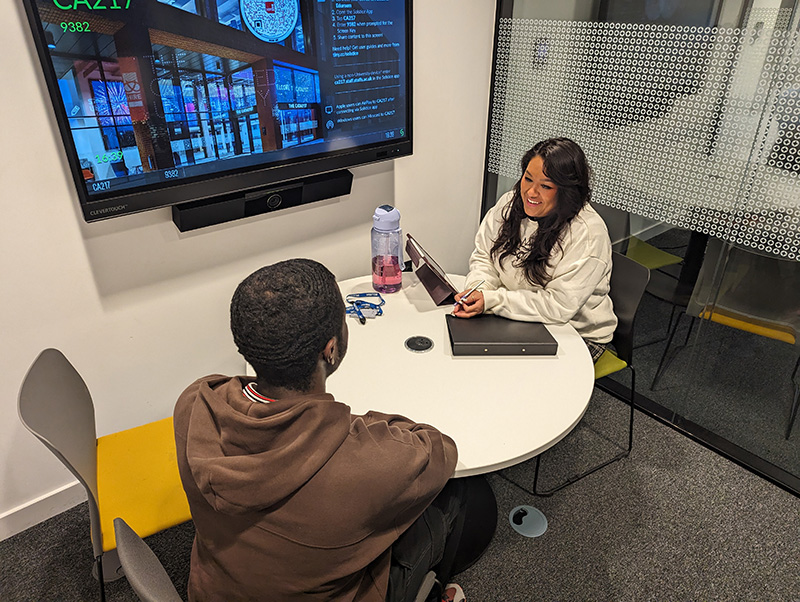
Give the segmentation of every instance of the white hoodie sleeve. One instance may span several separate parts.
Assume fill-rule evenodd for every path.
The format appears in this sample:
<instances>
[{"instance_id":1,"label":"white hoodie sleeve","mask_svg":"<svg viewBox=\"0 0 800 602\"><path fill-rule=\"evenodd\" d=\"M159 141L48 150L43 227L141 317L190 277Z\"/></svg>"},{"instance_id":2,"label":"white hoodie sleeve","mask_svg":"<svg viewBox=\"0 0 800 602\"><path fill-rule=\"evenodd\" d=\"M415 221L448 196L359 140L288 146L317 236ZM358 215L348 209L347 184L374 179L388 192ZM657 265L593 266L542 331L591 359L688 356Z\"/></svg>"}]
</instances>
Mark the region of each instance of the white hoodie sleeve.
<instances>
[{"instance_id":1,"label":"white hoodie sleeve","mask_svg":"<svg viewBox=\"0 0 800 602\"><path fill-rule=\"evenodd\" d=\"M514 267L514 258L507 258L501 263L490 256L490 250L499 233L504 208L510 200L510 196L504 196L486 216L475 238L475 249L471 257L466 286L474 285L482 279L487 280L481 288L484 294L485 312L521 321L535 321L550 324L572 323L582 336L599 341L609 340L616 325L616 320L608 294L611 268L611 256L610 241L604 224L599 216L588 215L584 210L572 220L562 238L561 251L555 249L550 262L552 278L544 288L526 281L521 269ZM535 223L522 224L526 231L523 238L527 238L535 229Z\"/></svg>"},{"instance_id":2,"label":"white hoodie sleeve","mask_svg":"<svg viewBox=\"0 0 800 602\"><path fill-rule=\"evenodd\" d=\"M584 305L610 271L610 266L592 252L588 241L574 241L564 240L564 255L557 259L552 278L544 288L534 286L512 290L503 286L484 292L485 306L487 312L516 320L527 321L539 321L551 324L564 324L569 322ZM525 278L519 269L519 278ZM568 232L566 239L571 238Z\"/></svg>"}]
</instances>

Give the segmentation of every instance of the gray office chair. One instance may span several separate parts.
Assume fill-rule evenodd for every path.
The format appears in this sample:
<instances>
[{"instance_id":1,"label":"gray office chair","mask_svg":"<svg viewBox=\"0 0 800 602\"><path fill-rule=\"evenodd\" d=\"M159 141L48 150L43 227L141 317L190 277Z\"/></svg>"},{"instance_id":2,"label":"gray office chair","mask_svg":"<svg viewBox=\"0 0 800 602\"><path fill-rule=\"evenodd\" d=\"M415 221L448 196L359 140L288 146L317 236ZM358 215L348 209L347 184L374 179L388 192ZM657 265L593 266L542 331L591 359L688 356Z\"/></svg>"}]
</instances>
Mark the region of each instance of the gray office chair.
<instances>
[{"instance_id":1,"label":"gray office chair","mask_svg":"<svg viewBox=\"0 0 800 602\"><path fill-rule=\"evenodd\" d=\"M90 522L90 535L100 589L100 600L105 601L104 582L122 577L116 552L113 518L124 515L146 536L191 519L187 500L179 478L171 417L97 438L93 401L84 380L64 355L56 349L46 349L35 359L23 381L18 398L18 414L23 425L47 447L79 481L87 493ZM122 489L120 483L131 485Z\"/></svg>"},{"instance_id":2,"label":"gray office chair","mask_svg":"<svg viewBox=\"0 0 800 602\"><path fill-rule=\"evenodd\" d=\"M98 505L97 463L96 438L94 410L88 390L82 378L61 353L54 349L47 349L38 356L26 375L20 390L18 402L18 412L23 425L43 443L70 471L87 491L93 551L98 575L103 575L102 555L103 551ZM102 578L100 578L100 600L105 601L105 595ZM53 411L52 403L62 404L61 411Z\"/></svg>"},{"instance_id":3,"label":"gray office chair","mask_svg":"<svg viewBox=\"0 0 800 602\"><path fill-rule=\"evenodd\" d=\"M123 519L118 517L114 519L114 525L118 552L121 564L130 585L141 601L146 602L181 602L182 599L159 560L144 540L139 537Z\"/></svg>"},{"instance_id":4,"label":"gray office chair","mask_svg":"<svg viewBox=\"0 0 800 602\"><path fill-rule=\"evenodd\" d=\"M613 252L612 257L613 262L609 293L618 322L612 341L613 350L608 348L594 365L595 380L627 368L631 369L631 385L629 401L630 411L629 415L627 444L618 454L548 490L541 491L537 489L542 455L536 457L533 491L529 491L514 481L502 475L508 480L529 493L539 496L548 496L614 462L629 455L632 448L635 392L635 371L633 365L633 331L634 319L641 299L649 280L650 272L647 268L621 253Z\"/></svg>"}]
</instances>

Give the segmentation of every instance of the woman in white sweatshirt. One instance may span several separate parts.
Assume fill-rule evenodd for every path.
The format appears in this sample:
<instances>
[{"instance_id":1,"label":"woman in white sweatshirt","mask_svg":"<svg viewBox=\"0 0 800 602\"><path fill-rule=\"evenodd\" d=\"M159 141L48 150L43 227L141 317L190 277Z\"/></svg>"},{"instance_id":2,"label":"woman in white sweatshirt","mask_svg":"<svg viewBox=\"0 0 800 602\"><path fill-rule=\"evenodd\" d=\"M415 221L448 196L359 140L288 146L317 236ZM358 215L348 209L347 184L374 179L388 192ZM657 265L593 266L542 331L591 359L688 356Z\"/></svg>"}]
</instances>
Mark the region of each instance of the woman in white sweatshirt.
<instances>
[{"instance_id":1,"label":"woman in white sweatshirt","mask_svg":"<svg viewBox=\"0 0 800 602\"><path fill-rule=\"evenodd\" d=\"M538 143L523 156L521 163L522 176L513 189L501 197L485 217L476 236L465 291L458 295L454 313L457 317L469 318L486 312L516 320L541 322L547 324L571 324L586 341L595 362L611 340L617 322L608 293L612 265L610 239L604 222L588 202L591 196L590 171L584 152L574 141L564 138L553 138ZM483 280L481 288L466 296L462 295Z\"/></svg>"}]
</instances>

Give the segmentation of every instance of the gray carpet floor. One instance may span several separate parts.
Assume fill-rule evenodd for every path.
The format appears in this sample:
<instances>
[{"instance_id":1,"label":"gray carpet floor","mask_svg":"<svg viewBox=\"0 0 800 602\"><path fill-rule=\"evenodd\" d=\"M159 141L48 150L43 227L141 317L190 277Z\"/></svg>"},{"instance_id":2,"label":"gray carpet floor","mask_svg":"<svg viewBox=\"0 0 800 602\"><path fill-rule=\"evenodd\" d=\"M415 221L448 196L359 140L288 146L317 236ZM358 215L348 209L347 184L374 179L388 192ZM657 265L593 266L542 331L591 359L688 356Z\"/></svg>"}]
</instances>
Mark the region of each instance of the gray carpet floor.
<instances>
[{"instance_id":1,"label":"gray carpet floor","mask_svg":"<svg viewBox=\"0 0 800 602\"><path fill-rule=\"evenodd\" d=\"M502 519L492 544L477 565L458 577L473 601L573 600L578 601L787 601L800 599L800 499L777 488L668 427L637 413L633 454L547 498L532 498L500 478L491 477ZM606 412L597 412L598 406L620 404L598 393L584 422L568 440L550 452L554 462L543 457L543 470L549 467L560 473L568 458L586 458L604 438L596 434L606 428ZM507 514L520 504L530 504L542 510L550 522L546 533L537 539L524 538L512 531ZM530 465L505 472L518 482L533 477Z\"/></svg>"},{"instance_id":2,"label":"gray carpet floor","mask_svg":"<svg viewBox=\"0 0 800 602\"><path fill-rule=\"evenodd\" d=\"M512 601L800 601L800 500L712 452L666 426L637 411L633 454L547 498L533 497L495 473L488 477L497 497L499 518L495 536L483 557L455 579L465 588L469 602ZM97 585L90 576L91 560L86 506L81 505L0 543L0 601L86 601L99 599ZM541 477L545 486L614 450L611 441L625 439L625 407L621 402L596 390L587 415L576 430L543 458ZM193 529L190 522L146 539L181 591L185 591ZM514 532L507 520L512 508L525 504L540 508L548 518L548 530L539 538L526 538ZM108 602L137 600L125 579L107 584ZM533 461L505 471L504 475L529 488L533 481Z\"/></svg>"}]
</instances>

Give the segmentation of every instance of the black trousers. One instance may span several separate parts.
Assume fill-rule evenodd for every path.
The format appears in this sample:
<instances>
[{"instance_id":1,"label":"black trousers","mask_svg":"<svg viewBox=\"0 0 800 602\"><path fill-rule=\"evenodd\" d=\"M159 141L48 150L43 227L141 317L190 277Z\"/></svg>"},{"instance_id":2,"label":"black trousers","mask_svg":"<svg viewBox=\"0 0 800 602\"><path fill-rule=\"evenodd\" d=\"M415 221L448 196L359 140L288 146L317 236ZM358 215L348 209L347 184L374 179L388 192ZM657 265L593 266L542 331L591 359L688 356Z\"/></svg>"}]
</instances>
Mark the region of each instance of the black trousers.
<instances>
[{"instance_id":1,"label":"black trousers","mask_svg":"<svg viewBox=\"0 0 800 602\"><path fill-rule=\"evenodd\" d=\"M465 479L449 479L446 486L417 520L401 535L392 548L387 602L413 602L427 572L433 569L437 575L437 579L445 585L452 575L453 566L463 530L467 495Z\"/></svg>"}]
</instances>

